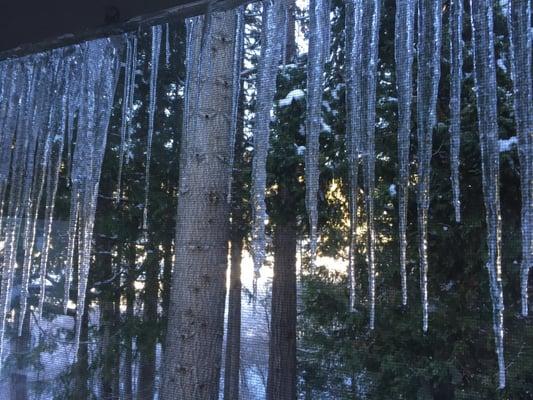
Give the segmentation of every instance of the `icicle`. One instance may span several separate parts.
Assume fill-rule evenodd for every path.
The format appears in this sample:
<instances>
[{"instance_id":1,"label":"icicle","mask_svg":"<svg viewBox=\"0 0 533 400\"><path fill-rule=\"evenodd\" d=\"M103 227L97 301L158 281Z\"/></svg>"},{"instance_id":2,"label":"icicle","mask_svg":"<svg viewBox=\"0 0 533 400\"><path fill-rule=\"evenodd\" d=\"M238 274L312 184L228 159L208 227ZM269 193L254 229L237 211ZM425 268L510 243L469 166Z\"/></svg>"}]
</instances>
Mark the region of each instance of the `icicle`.
<instances>
[{"instance_id":1,"label":"icicle","mask_svg":"<svg viewBox=\"0 0 533 400\"><path fill-rule=\"evenodd\" d=\"M521 193L522 206L521 213L522 257L521 270L521 293L522 315L528 316L528 283L529 271L533 264L533 87L531 71L532 65L531 53L532 47L532 32L530 27L531 15L531 2L525 1L509 1L508 26L510 35L511 65L511 70L514 87L514 112L518 135L518 150L520 163Z\"/></svg>"},{"instance_id":2,"label":"icicle","mask_svg":"<svg viewBox=\"0 0 533 400\"><path fill-rule=\"evenodd\" d=\"M162 26L152 26L152 47L151 64L149 98L148 117L148 132L146 156L145 179L145 198L143 214L142 228L145 232L148 228L148 203L150 180L150 172L151 154L154 125L154 121L156 108L157 92L157 81L159 64L161 40L162 38Z\"/></svg>"},{"instance_id":3,"label":"icicle","mask_svg":"<svg viewBox=\"0 0 533 400\"><path fill-rule=\"evenodd\" d=\"M83 163L80 159L80 152L75 150L72 161L72 168L69 172L69 180L71 181L70 208L69 224L67 233L68 239L65 263L65 275L63 303L64 313L66 314L68 309L68 305L74 261L74 253L78 236L78 222L81 197L80 196L82 173ZM68 110L75 109L79 110L81 104L79 99L81 92L69 91L68 98ZM78 61L73 68L77 76L82 76L82 60ZM75 127L72 125L67 128L70 135ZM69 116L69 124L73 124L74 120ZM77 87L79 91L81 87L78 83ZM69 139L69 144L72 143L72 139Z\"/></svg>"},{"instance_id":4,"label":"icicle","mask_svg":"<svg viewBox=\"0 0 533 400\"><path fill-rule=\"evenodd\" d=\"M407 242L406 236L407 224L407 214L409 183L409 160L411 125L411 116L413 88L414 32L416 0L396 0L395 40L396 82L397 89L399 122L398 131L398 157L399 167L398 190L399 228L400 266L402 294L402 304L406 307L408 298L407 293L407 279L406 264Z\"/></svg>"},{"instance_id":5,"label":"icicle","mask_svg":"<svg viewBox=\"0 0 533 400\"><path fill-rule=\"evenodd\" d=\"M375 147L374 143L377 72L380 14L381 0L366 1L354 0L348 7L348 16L347 23L353 23L353 28L347 29L347 43L349 47L347 65L347 100L348 110L347 125L350 150L351 210L351 252L355 250L356 207L357 173L357 156L362 155L364 160L364 174L365 202L367 214L368 234L367 238L368 246L367 254L369 289L370 329L374 329L375 321L375 248L374 209L375 173ZM354 257L351 254L350 283L350 290L353 291ZM353 302L349 307L354 308Z\"/></svg>"},{"instance_id":6,"label":"icicle","mask_svg":"<svg viewBox=\"0 0 533 400\"><path fill-rule=\"evenodd\" d=\"M124 74L123 93L121 118L119 158L117 193L116 202L120 201L122 188L122 174L125 154L129 140L129 132L133 106L133 98L135 83L136 55L136 36L130 35L125 35L126 49L126 58L124 66Z\"/></svg>"},{"instance_id":7,"label":"icicle","mask_svg":"<svg viewBox=\"0 0 533 400\"><path fill-rule=\"evenodd\" d=\"M285 8L285 14L284 23L282 28L281 41L282 39L281 58L281 63L283 70L285 69L287 62L287 50L288 30L289 12L288 8Z\"/></svg>"},{"instance_id":8,"label":"icicle","mask_svg":"<svg viewBox=\"0 0 533 400\"><path fill-rule=\"evenodd\" d=\"M59 71L60 76L58 84L59 90L54 94L58 99L57 110L50 113L55 118L51 133L51 153L49 157L51 161L47 165L46 200L44 222L43 244L40 263L41 283L38 311L38 319L41 319L45 297L47 263L51 240L55 201L57 190L66 129L67 91L67 81L69 78L69 70L66 66L68 62L63 62L63 71Z\"/></svg>"},{"instance_id":9,"label":"icicle","mask_svg":"<svg viewBox=\"0 0 533 400\"><path fill-rule=\"evenodd\" d=\"M76 307L76 326L74 344L76 358L80 339L81 323L85 305L85 296L91 256L91 247L101 168L107 139L107 130L112 107L119 66L116 48L109 39L91 41L86 44L82 77L82 92L83 96L80 108L75 155L78 161L89 167L84 169L79 165L72 168L80 172L77 177L80 190L79 215L79 224L78 297Z\"/></svg>"},{"instance_id":10,"label":"icicle","mask_svg":"<svg viewBox=\"0 0 533 400\"><path fill-rule=\"evenodd\" d=\"M183 132L185 135L188 131L188 117L190 114L190 90L189 90L192 78L192 73L194 64L193 53L193 45L194 47L193 38L194 26L197 22L197 18L190 18L185 21L186 27L186 55L185 59L186 67L186 75L184 89L184 94L183 98L184 102L184 116L183 120L184 124L183 128Z\"/></svg>"},{"instance_id":11,"label":"icicle","mask_svg":"<svg viewBox=\"0 0 533 400\"><path fill-rule=\"evenodd\" d=\"M234 159L236 134L238 123L238 116L241 79L240 78L244 53L244 32L245 28L244 13L244 7L240 6L236 11L237 19L235 35L235 44L233 60L233 77L232 86L233 90L232 97L232 109L230 133L230 150L228 166L230 170L227 200L228 204L231 204Z\"/></svg>"},{"instance_id":12,"label":"icicle","mask_svg":"<svg viewBox=\"0 0 533 400\"><path fill-rule=\"evenodd\" d=\"M453 196L453 203L456 222L460 222L461 218L460 210L461 206L460 200L459 171L460 138L461 102L461 87L462 83L463 49L462 31L463 17L463 0L451 0L450 25L450 53L451 59L450 84L450 153L451 177Z\"/></svg>"},{"instance_id":13,"label":"icicle","mask_svg":"<svg viewBox=\"0 0 533 400\"><path fill-rule=\"evenodd\" d=\"M79 77L80 57L81 55L79 46L74 46L73 49L74 53L70 58L70 73L68 81L68 91L65 95L68 97L67 106L67 128L65 140L66 140L67 152L67 158L66 163L67 169L66 173L67 177L71 177L72 155L73 140L75 127L75 118L78 112L80 103L79 99L81 94L79 93L80 87ZM67 187L70 187L70 179L66 179Z\"/></svg>"},{"instance_id":14,"label":"icicle","mask_svg":"<svg viewBox=\"0 0 533 400\"><path fill-rule=\"evenodd\" d=\"M171 48L170 43L170 27L169 23L166 23L165 28L165 65L167 69L170 67Z\"/></svg>"},{"instance_id":15,"label":"icicle","mask_svg":"<svg viewBox=\"0 0 533 400\"><path fill-rule=\"evenodd\" d=\"M329 38L330 20L329 16L330 4L329 0L310 0L309 5L310 22L309 27L309 48L307 74L307 99L306 122L306 133L307 137L305 157L306 203L307 212L309 217L310 235L310 253L311 265L315 264L317 245L318 210L317 205L319 185L319 138L322 125L322 101L324 69L328 54L325 52L330 49L328 42Z\"/></svg>"},{"instance_id":16,"label":"icicle","mask_svg":"<svg viewBox=\"0 0 533 400\"><path fill-rule=\"evenodd\" d=\"M497 89L494 47L493 18L492 0L471 0L471 16L474 57L475 84L482 165L482 178L486 217L488 257L486 266L488 271L491 297L493 308L493 325L499 369L499 388L505 388L504 338L503 317L504 309L503 290L501 274L501 222L499 188L499 153L497 115Z\"/></svg>"},{"instance_id":17,"label":"icicle","mask_svg":"<svg viewBox=\"0 0 533 400\"><path fill-rule=\"evenodd\" d=\"M360 148L360 126L359 115L361 108L360 84L361 52L361 5L359 0L348 0L345 4L345 22L346 40L345 44L346 86L346 141L349 164L349 209L350 219L348 277L349 299L349 308L351 312L355 311L355 264L356 240L357 214L358 175Z\"/></svg>"},{"instance_id":18,"label":"icicle","mask_svg":"<svg viewBox=\"0 0 533 400\"><path fill-rule=\"evenodd\" d=\"M374 330L375 322L375 278L376 274L375 267L375 229L374 212L375 178L375 113L379 34L381 0L365 1L363 7L362 44L362 68L361 73L362 97L361 128L362 147L364 160L364 175L365 199L367 218L368 244L367 255L369 287L370 315L369 328Z\"/></svg>"},{"instance_id":19,"label":"icicle","mask_svg":"<svg viewBox=\"0 0 533 400\"><path fill-rule=\"evenodd\" d=\"M131 137L135 129L135 126L132 122L134 115L133 111L134 109L134 99L136 84L135 85L137 71L138 51L138 38L136 34L132 38L133 45L132 46L131 74L130 82L131 88L129 92L128 107L129 112L128 115L128 128L126 132L126 148L128 151ZM129 160L129 156L126 160L127 164Z\"/></svg>"},{"instance_id":20,"label":"icicle","mask_svg":"<svg viewBox=\"0 0 533 400\"><path fill-rule=\"evenodd\" d=\"M276 87L277 68L281 58L282 45L278 37L284 23L286 3L282 0L263 1L263 5L261 41L261 51L258 70L255 118L253 131L254 151L252 170L252 213L253 217L252 238L252 253L254 265L254 280L258 280L260 269L266 257L266 238L265 225L267 217L265 200L266 180L266 165L269 143L270 118Z\"/></svg>"},{"instance_id":21,"label":"icicle","mask_svg":"<svg viewBox=\"0 0 533 400\"><path fill-rule=\"evenodd\" d=\"M423 332L428 331L428 299L427 276L428 269L427 238L427 225L430 195L430 185L432 146L432 136L437 121L436 108L440 75L440 64L442 17L442 0L420 0L418 4L418 48L417 105L418 168L418 181L417 206L419 234L420 282L423 317Z\"/></svg>"},{"instance_id":22,"label":"icicle","mask_svg":"<svg viewBox=\"0 0 533 400\"><path fill-rule=\"evenodd\" d=\"M130 92L132 89L132 77L135 73L135 66L133 65L133 42L131 39L130 35L125 35L126 47L126 60L124 64L124 86L122 98L122 110L120 126L120 144L118 160L118 172L117 195L116 201L120 201L122 189L122 170L124 166L124 153L126 150L126 139L128 128L128 119L130 112Z\"/></svg>"},{"instance_id":23,"label":"icicle","mask_svg":"<svg viewBox=\"0 0 533 400\"><path fill-rule=\"evenodd\" d=\"M1 150L0 157L0 198L1 202L0 213L0 231L2 230L5 199L9 175L12 156L12 144L16 129L20 84L21 80L25 79L23 68L21 63L13 61L8 64L6 68L6 72L10 77L3 88L3 100L0 104L0 132L2 132L0 139Z\"/></svg>"}]
</instances>

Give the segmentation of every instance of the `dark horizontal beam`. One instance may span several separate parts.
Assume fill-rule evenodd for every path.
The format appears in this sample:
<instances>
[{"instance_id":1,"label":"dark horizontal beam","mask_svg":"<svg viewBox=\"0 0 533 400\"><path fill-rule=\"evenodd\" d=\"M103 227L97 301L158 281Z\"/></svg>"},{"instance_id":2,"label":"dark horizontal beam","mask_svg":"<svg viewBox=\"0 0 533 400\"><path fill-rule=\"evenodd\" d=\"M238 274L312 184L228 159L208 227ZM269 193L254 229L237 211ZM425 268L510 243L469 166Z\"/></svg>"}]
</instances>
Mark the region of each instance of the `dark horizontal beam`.
<instances>
[{"instance_id":1,"label":"dark horizontal beam","mask_svg":"<svg viewBox=\"0 0 533 400\"><path fill-rule=\"evenodd\" d=\"M172 20L204 14L209 8L214 11L226 10L251 1L249 0L9 0L2 4L0 14L0 59L17 57L74 44L93 39L111 36L136 30L140 27L160 24Z\"/></svg>"}]
</instances>

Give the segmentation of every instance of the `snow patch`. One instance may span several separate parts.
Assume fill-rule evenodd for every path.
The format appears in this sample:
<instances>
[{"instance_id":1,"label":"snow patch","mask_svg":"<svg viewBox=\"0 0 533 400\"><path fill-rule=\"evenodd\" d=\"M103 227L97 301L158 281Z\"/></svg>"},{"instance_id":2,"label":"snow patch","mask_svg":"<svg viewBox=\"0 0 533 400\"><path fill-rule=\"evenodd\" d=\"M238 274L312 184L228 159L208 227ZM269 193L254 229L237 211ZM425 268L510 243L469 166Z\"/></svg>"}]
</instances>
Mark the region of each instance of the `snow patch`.
<instances>
[{"instance_id":1,"label":"snow patch","mask_svg":"<svg viewBox=\"0 0 533 400\"><path fill-rule=\"evenodd\" d=\"M297 101L305 97L305 92L301 89L296 89L291 91L290 91L284 99L279 100L278 106L282 107L290 106L295 99Z\"/></svg>"},{"instance_id":2,"label":"snow patch","mask_svg":"<svg viewBox=\"0 0 533 400\"><path fill-rule=\"evenodd\" d=\"M507 67L504 60L501 58L500 57L497 61L497 66L505 73L507 73Z\"/></svg>"},{"instance_id":3,"label":"snow patch","mask_svg":"<svg viewBox=\"0 0 533 400\"><path fill-rule=\"evenodd\" d=\"M499 142L499 153L504 152L511 151L513 147L517 145L518 144L518 140L517 136L513 136L507 139L500 139Z\"/></svg>"}]
</instances>

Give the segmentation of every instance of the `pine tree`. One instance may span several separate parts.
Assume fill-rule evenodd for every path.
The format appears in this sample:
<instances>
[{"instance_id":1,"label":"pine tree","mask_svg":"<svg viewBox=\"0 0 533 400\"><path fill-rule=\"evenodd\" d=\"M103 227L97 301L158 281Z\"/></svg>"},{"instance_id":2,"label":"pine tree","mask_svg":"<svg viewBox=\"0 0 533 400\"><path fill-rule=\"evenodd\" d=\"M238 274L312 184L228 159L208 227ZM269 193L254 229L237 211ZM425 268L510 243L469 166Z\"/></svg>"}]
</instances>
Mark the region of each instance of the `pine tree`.
<instances>
[{"instance_id":1,"label":"pine tree","mask_svg":"<svg viewBox=\"0 0 533 400\"><path fill-rule=\"evenodd\" d=\"M231 101L232 97L232 62L234 51L235 11L209 14L211 35L209 46L205 46L203 33L204 19L196 19L192 30L192 59L197 61L189 72L190 76L188 91L189 103L186 127L181 143L179 190L175 259L170 298L169 316L162 368L161 398L167 400L178 398L196 400L210 400L218 397L221 362L226 272L229 231L229 206L227 202L229 175L227 164L229 158Z\"/></svg>"}]
</instances>

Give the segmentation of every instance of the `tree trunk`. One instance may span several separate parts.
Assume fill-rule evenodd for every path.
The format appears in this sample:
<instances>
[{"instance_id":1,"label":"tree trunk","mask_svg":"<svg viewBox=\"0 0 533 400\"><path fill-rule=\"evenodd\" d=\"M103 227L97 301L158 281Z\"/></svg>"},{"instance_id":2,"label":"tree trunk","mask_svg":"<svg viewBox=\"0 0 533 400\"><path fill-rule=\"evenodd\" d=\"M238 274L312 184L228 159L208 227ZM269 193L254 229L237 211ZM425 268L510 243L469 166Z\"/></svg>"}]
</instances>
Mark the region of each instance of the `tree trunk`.
<instances>
[{"instance_id":1,"label":"tree trunk","mask_svg":"<svg viewBox=\"0 0 533 400\"><path fill-rule=\"evenodd\" d=\"M297 234L294 198L288 188L298 185L295 172L288 175L279 183L279 194L281 202L281 213L274 229L274 275L272 285L272 297L269 350L269 359L266 395L266 400L297 400L296 343L297 297L296 272ZM297 47L295 37L295 0L289 0L290 4L288 8L286 53L286 62L292 62L297 54Z\"/></svg>"},{"instance_id":2,"label":"tree trunk","mask_svg":"<svg viewBox=\"0 0 533 400\"><path fill-rule=\"evenodd\" d=\"M24 318L21 336L16 337L14 341L16 360L16 370L11 375L11 385L10 396L11 400L29 400L28 391L27 376L25 370L28 366L27 358L31 347L30 315L30 313L28 309L23 317L19 313L19 318Z\"/></svg>"},{"instance_id":3,"label":"tree trunk","mask_svg":"<svg viewBox=\"0 0 533 400\"><path fill-rule=\"evenodd\" d=\"M241 323L241 291L242 287L241 280L241 268L243 241L242 236L231 241L231 260L230 283L228 307L228 313L227 336L224 383L224 400L239 400L240 361Z\"/></svg>"},{"instance_id":4,"label":"tree trunk","mask_svg":"<svg viewBox=\"0 0 533 400\"><path fill-rule=\"evenodd\" d=\"M113 342L116 350L113 353L114 357L113 366L113 399L121 399L121 342L120 337L118 334L121 327L121 312L120 307L121 303L121 299L120 278L118 280L115 291L113 304L114 308L114 319ZM115 264L116 277L120 276L121 270L121 264L120 261Z\"/></svg>"},{"instance_id":5,"label":"tree trunk","mask_svg":"<svg viewBox=\"0 0 533 400\"><path fill-rule=\"evenodd\" d=\"M133 328L134 318L135 290L134 283L136 278L135 269L136 254L134 245L130 245L128 252L128 256L126 259L127 276L126 287L126 320L125 343L126 352L124 366L124 400L133 400L132 373L133 363Z\"/></svg>"},{"instance_id":6,"label":"tree trunk","mask_svg":"<svg viewBox=\"0 0 533 400\"><path fill-rule=\"evenodd\" d=\"M156 364L156 345L159 332L158 327L158 311L159 265L159 260L157 256L157 252L153 249L149 248L145 264L145 278L143 316L143 327L138 339L138 345L140 353L140 359L137 396L137 400L148 400L153 399L155 386Z\"/></svg>"},{"instance_id":7,"label":"tree trunk","mask_svg":"<svg viewBox=\"0 0 533 400\"><path fill-rule=\"evenodd\" d=\"M296 400L296 254L297 244L296 219L292 216L288 216L276 225L274 235L274 275L272 285L271 331L269 349L269 366L267 382L267 400Z\"/></svg>"},{"instance_id":8,"label":"tree trunk","mask_svg":"<svg viewBox=\"0 0 533 400\"><path fill-rule=\"evenodd\" d=\"M115 350L112 341L113 330L114 326L113 321L114 308L112 302L107 299L102 299L100 304L101 310L101 330L100 349L99 353L102 360L102 367L100 375L101 381L101 395L103 399L112 399L113 395L113 364L114 358L113 354Z\"/></svg>"},{"instance_id":9,"label":"tree trunk","mask_svg":"<svg viewBox=\"0 0 533 400\"><path fill-rule=\"evenodd\" d=\"M115 320L115 308L114 304L115 296L114 292L116 288L114 283L112 282L101 286L102 291L100 295L100 336L101 334L99 356L101 360L100 384L101 390L101 397L104 399L111 399L115 396L113 383L115 368L115 354L118 350L116 344L116 336L117 324ZM105 234L100 234L96 238L95 270L104 271L104 279L109 280L113 278L114 272L112 258L112 242Z\"/></svg>"},{"instance_id":10,"label":"tree trunk","mask_svg":"<svg viewBox=\"0 0 533 400\"><path fill-rule=\"evenodd\" d=\"M287 21L287 33L285 51L285 59L287 63L292 63L295 59L297 55L297 47L295 33L296 35L296 24L295 11L296 7L295 0L289 0L287 10L288 8Z\"/></svg>"},{"instance_id":11,"label":"tree trunk","mask_svg":"<svg viewBox=\"0 0 533 400\"><path fill-rule=\"evenodd\" d=\"M173 272L168 325L162 371L161 400L214 400L218 398L222 347L228 247L229 208L227 200L230 171L228 164L230 149L230 120L232 104L232 72L236 18L235 10L211 14L210 39L206 41L202 40L203 24L199 21L193 28L192 68L189 72L189 80L187 121L181 144L180 168L175 255L175 267ZM199 58L201 43L206 43L203 55Z\"/></svg>"},{"instance_id":12,"label":"tree trunk","mask_svg":"<svg viewBox=\"0 0 533 400\"><path fill-rule=\"evenodd\" d=\"M89 372L88 335L89 329L89 302L86 300L81 324L80 339L80 344L78 349L77 362L75 366L75 370L74 399L90 399L89 393L90 393L88 386ZM80 316L76 316L77 319Z\"/></svg>"}]
</instances>

